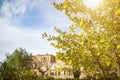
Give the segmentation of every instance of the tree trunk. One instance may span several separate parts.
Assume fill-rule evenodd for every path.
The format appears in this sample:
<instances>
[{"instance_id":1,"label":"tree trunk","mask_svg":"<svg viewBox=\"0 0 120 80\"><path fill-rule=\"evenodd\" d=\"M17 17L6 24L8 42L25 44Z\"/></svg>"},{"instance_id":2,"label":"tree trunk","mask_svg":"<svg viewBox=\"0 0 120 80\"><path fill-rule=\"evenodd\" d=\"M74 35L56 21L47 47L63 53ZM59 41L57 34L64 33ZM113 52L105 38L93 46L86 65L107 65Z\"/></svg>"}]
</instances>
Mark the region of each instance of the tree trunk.
<instances>
[{"instance_id":1,"label":"tree trunk","mask_svg":"<svg viewBox=\"0 0 120 80\"><path fill-rule=\"evenodd\" d=\"M102 66L99 59L93 54L92 55L96 60L97 63L103 74L103 79L106 80L107 80L107 75L104 68Z\"/></svg>"},{"instance_id":2,"label":"tree trunk","mask_svg":"<svg viewBox=\"0 0 120 80\"><path fill-rule=\"evenodd\" d=\"M105 70L101 65L99 61L97 61L99 66L102 71L103 75L103 79L106 80L107 80L107 76Z\"/></svg>"},{"instance_id":3,"label":"tree trunk","mask_svg":"<svg viewBox=\"0 0 120 80\"><path fill-rule=\"evenodd\" d=\"M117 53L115 54L117 58L117 62L116 62L118 65L118 72L117 73L119 78L120 76L120 59Z\"/></svg>"},{"instance_id":4,"label":"tree trunk","mask_svg":"<svg viewBox=\"0 0 120 80\"><path fill-rule=\"evenodd\" d=\"M93 80L97 80L97 79L88 75L87 74L88 79Z\"/></svg>"},{"instance_id":5,"label":"tree trunk","mask_svg":"<svg viewBox=\"0 0 120 80\"><path fill-rule=\"evenodd\" d=\"M79 78L80 76L80 72L81 71L77 70L73 72L74 78Z\"/></svg>"},{"instance_id":6,"label":"tree trunk","mask_svg":"<svg viewBox=\"0 0 120 80\"><path fill-rule=\"evenodd\" d=\"M120 59L118 58L117 57L118 61L118 77L120 77Z\"/></svg>"}]
</instances>

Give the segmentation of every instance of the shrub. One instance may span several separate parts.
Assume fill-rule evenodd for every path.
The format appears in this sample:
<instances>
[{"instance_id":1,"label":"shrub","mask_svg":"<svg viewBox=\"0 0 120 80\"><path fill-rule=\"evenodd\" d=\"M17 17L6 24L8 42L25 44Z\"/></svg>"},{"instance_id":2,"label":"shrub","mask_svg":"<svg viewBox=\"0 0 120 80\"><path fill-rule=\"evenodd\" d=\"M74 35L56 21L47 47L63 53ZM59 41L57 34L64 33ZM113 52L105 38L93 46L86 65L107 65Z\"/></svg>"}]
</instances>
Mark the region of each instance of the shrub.
<instances>
[{"instance_id":1,"label":"shrub","mask_svg":"<svg viewBox=\"0 0 120 80\"><path fill-rule=\"evenodd\" d=\"M55 80L55 78L53 77L48 77L44 80Z\"/></svg>"}]
</instances>

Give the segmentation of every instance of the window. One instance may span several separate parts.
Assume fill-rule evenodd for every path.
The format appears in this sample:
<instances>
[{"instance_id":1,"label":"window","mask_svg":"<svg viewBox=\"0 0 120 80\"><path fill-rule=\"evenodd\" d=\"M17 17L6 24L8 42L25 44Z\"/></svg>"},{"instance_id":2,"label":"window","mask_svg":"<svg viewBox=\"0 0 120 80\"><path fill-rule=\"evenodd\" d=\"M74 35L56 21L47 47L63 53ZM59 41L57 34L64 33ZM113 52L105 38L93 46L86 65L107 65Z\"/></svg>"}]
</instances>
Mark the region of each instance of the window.
<instances>
[{"instance_id":1,"label":"window","mask_svg":"<svg viewBox=\"0 0 120 80\"><path fill-rule=\"evenodd\" d=\"M46 57L44 57L43 60L46 61Z\"/></svg>"}]
</instances>

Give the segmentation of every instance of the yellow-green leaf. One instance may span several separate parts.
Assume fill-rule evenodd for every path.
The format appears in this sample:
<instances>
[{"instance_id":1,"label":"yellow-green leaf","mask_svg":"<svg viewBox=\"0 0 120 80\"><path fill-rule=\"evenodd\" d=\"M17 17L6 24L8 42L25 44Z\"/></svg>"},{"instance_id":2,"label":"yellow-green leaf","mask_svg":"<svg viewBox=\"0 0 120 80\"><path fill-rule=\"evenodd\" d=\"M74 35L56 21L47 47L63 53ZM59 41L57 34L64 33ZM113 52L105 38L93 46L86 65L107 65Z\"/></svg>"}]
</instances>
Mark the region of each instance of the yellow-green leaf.
<instances>
[{"instance_id":1,"label":"yellow-green leaf","mask_svg":"<svg viewBox=\"0 0 120 80\"><path fill-rule=\"evenodd\" d=\"M117 9L116 14L118 17L120 14L120 9Z\"/></svg>"},{"instance_id":2,"label":"yellow-green leaf","mask_svg":"<svg viewBox=\"0 0 120 80\"><path fill-rule=\"evenodd\" d=\"M120 49L120 43L118 46L117 44L117 49Z\"/></svg>"}]
</instances>

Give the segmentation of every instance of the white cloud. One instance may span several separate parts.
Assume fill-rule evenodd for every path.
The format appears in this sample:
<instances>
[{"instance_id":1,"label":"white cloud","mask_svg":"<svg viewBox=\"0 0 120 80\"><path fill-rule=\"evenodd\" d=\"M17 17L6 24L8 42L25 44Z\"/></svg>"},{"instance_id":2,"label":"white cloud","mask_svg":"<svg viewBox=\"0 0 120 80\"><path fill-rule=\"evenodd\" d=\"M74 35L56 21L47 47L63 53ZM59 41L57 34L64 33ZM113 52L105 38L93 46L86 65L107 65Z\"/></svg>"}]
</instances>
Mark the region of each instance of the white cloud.
<instances>
[{"instance_id":1,"label":"white cloud","mask_svg":"<svg viewBox=\"0 0 120 80\"><path fill-rule=\"evenodd\" d=\"M4 56L3 54L8 52L12 53L15 49L16 48L23 47L21 48L26 48L28 52L30 52L34 54L39 54L39 53L43 54L48 53L50 52L55 53L54 51L54 47L53 49L46 40L40 39L42 38L41 34L46 31L47 32L54 32L50 30L53 30L50 28L46 30L39 30L27 28L22 28L16 27L16 26L9 23L6 24L5 22L0 28L0 45L1 43L0 48L0 56L1 56L0 58L2 58ZM0 59L1 60L3 59Z\"/></svg>"},{"instance_id":2,"label":"white cloud","mask_svg":"<svg viewBox=\"0 0 120 80\"><path fill-rule=\"evenodd\" d=\"M10 52L11 54L14 50L15 49L20 47L25 48L26 48L27 51L32 53L35 54L43 54L48 53L55 54L55 52L56 50L51 46L49 44L45 39L40 39L43 37L41 36L43 32L46 32L50 34L56 34L54 30L53 26L56 26L64 30L67 28L70 23L70 21L68 19L64 14L57 11L51 5L51 1L54 1L56 0L50 0L50 1L46 0L12 0L16 2L14 3L4 2L2 9L1 7L1 12L3 15L4 16L0 17L0 61L2 61L5 57L5 55L3 54ZM31 27L24 27L19 23L21 19L18 17L24 17L24 15L27 11L27 10L31 8L31 9L40 8L38 9L44 13L44 14L39 16L44 16L46 23L45 29L43 25L39 25L38 29L30 26ZM42 27L44 28L41 28Z\"/></svg>"}]
</instances>

